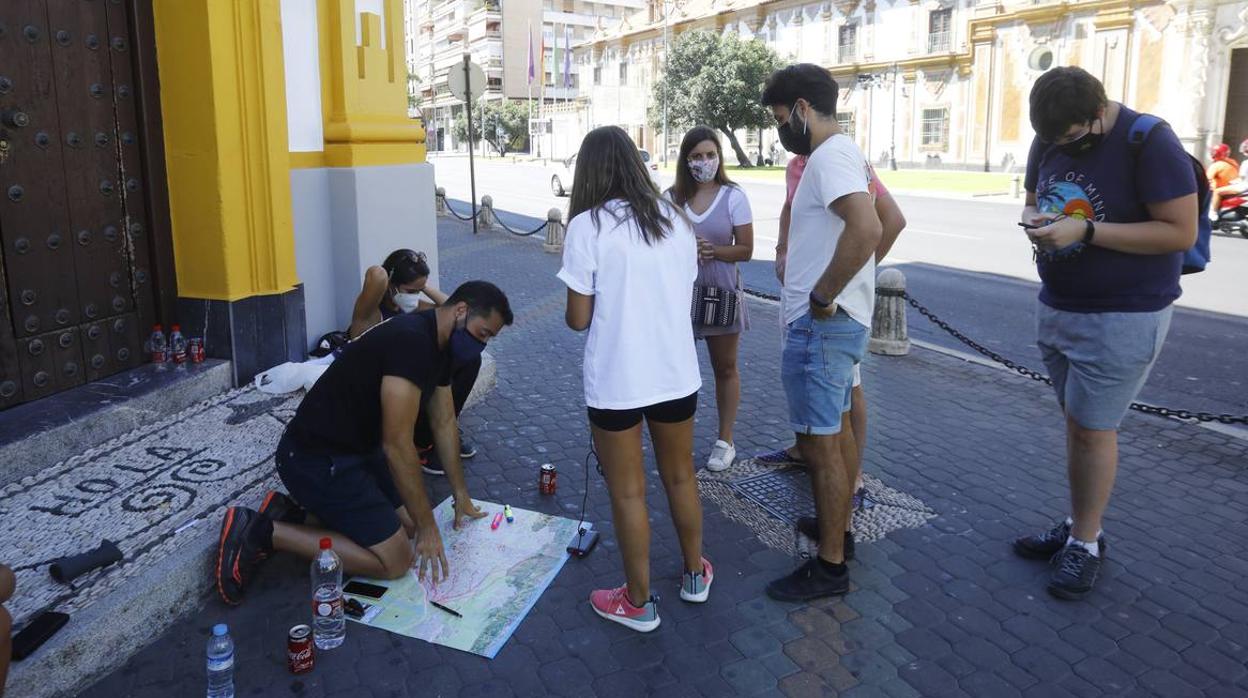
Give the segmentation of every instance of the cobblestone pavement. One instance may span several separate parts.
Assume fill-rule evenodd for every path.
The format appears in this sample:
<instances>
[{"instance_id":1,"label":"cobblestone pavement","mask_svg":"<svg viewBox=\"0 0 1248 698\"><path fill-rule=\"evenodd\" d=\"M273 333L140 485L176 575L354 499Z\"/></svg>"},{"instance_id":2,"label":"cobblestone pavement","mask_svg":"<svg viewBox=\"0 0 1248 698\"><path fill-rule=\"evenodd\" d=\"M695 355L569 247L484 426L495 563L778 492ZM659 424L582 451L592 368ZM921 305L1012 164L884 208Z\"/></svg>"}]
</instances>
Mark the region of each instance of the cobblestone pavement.
<instances>
[{"instance_id":1,"label":"cobblestone pavement","mask_svg":"<svg viewBox=\"0 0 1248 698\"><path fill-rule=\"evenodd\" d=\"M1203 428L1131 414L1123 426L1119 484L1106 526L1110 556L1096 593L1084 603L1059 603L1044 592L1046 565L1013 557L1008 547L1011 536L1043 527L1067 512L1060 415L1046 388L1007 373L919 349L904 358L871 358L864 373L872 410L866 468L886 485L915 496L938 514L928 523L861 546L851 569L854 590L843 599L796 606L772 602L761 593L765 582L791 569L796 561L765 546L752 531L709 504L705 514L707 556L716 563L717 581L707 605L686 605L677 599L679 555L657 476L650 477L653 585L664 596L660 629L644 636L596 618L586 601L590 589L623 580L603 481L591 472L588 511L605 538L590 558L570 561L494 661L352 624L345 647L318 657L315 672L298 678L285 672L285 630L307 619L307 573L304 564L279 555L262 571L242 608L227 609L211 597L195 617L152 637L151 645L84 694L91 696L190 696L202 691L204 642L212 623L228 621L238 642L236 677L239 696L585 696L693 695L886 696L1244 696L1248 685L1248 443ZM563 327L564 288L553 276L559 260L534 242L489 232L473 238L464 224L443 220L440 232L443 285L477 277L495 279L512 297L518 320L490 347L499 364L499 387L463 420L482 451L467 467L474 496L572 516L580 506L587 435L580 383L581 338ZM747 455L787 440L775 307L755 304L753 329L741 341L742 401L737 450ZM713 436L713 390L703 389L697 432L698 460L706 458ZM549 500L536 494L537 465L547 460L559 465L559 495ZM435 501L448 493L444 483L435 484Z\"/></svg>"}]
</instances>

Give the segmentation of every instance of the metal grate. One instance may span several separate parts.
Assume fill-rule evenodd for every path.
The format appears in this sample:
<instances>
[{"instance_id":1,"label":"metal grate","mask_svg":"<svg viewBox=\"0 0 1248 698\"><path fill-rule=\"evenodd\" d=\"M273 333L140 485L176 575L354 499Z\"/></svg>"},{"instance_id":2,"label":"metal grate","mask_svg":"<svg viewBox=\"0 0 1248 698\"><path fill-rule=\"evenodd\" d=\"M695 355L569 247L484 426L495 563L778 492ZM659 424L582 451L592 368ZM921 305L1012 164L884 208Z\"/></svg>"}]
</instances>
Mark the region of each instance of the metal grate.
<instances>
[{"instance_id":1,"label":"metal grate","mask_svg":"<svg viewBox=\"0 0 1248 698\"><path fill-rule=\"evenodd\" d=\"M730 486L740 495L754 502L779 519L793 524L800 516L815 516L815 508L808 477L802 469L787 468L762 473L731 482Z\"/></svg>"}]
</instances>

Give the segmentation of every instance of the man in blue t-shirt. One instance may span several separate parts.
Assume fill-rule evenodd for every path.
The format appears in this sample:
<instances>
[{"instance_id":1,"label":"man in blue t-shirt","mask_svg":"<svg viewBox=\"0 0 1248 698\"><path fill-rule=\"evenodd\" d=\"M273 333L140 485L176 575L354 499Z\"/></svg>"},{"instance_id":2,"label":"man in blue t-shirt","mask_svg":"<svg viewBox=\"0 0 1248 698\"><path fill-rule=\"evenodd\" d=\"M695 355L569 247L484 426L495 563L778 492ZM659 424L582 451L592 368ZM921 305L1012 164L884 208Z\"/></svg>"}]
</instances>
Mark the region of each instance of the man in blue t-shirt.
<instances>
[{"instance_id":1,"label":"man in blue t-shirt","mask_svg":"<svg viewBox=\"0 0 1248 698\"><path fill-rule=\"evenodd\" d=\"M1092 590L1106 549L1101 523L1113 487L1117 465L1117 429L1161 350L1170 322L1173 301L1179 297L1182 254L1195 243L1197 229L1197 185L1191 161L1174 133L1162 123L1134 153L1126 138L1137 113L1107 98L1101 82L1077 66L1052 69L1037 80L1030 95L1030 119L1036 134L1028 157L1026 183L1027 197L1021 220L1034 246L1042 285L1037 312L1037 340L1066 418L1071 514L1047 532L1017 539L1013 547L1020 556L1052 560L1055 566L1047 589L1058 598L1081 599Z\"/></svg>"}]
</instances>

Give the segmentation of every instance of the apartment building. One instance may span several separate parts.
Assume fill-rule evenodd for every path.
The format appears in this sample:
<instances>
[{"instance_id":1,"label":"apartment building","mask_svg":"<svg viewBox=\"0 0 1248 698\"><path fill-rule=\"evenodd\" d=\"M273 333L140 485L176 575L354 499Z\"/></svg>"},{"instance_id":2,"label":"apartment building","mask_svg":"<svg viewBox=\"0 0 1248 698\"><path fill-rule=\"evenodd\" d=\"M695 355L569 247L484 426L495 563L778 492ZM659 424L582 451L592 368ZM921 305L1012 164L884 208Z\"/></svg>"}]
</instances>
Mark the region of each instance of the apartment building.
<instances>
[{"instance_id":1,"label":"apartment building","mask_svg":"<svg viewBox=\"0 0 1248 698\"><path fill-rule=\"evenodd\" d=\"M1248 0L1141 1L1137 0L933 0L889 3L872 0L801 1L797 0L651 0L647 9L597 33L576 51L587 128L614 122L629 131L640 146L661 154L664 135L646 120L654 82L662 70L665 26L671 42L684 31L702 29L760 39L787 62L813 62L830 68L842 88L838 117L871 159L884 165L1016 170L1023 166L1032 135L1027 116L1027 96L1034 79L1053 65L1079 65L1103 79L1110 98L1166 118L1192 152L1201 153L1210 143L1248 139ZM785 160L770 130L737 134L751 156ZM668 139L669 153L682 134L672 133Z\"/></svg>"},{"instance_id":2,"label":"apartment building","mask_svg":"<svg viewBox=\"0 0 1248 698\"><path fill-rule=\"evenodd\" d=\"M410 113L423 116L427 126L430 151L457 150L451 127L464 105L450 93L446 75L461 64L465 53L485 70L488 82L484 100L532 100L535 117L543 112L543 106L577 99L581 80L575 70L569 80L564 80L564 52L612 26L625 16L645 9L647 0L405 0L409 81ZM529 80L530 49L536 78Z\"/></svg>"}]
</instances>

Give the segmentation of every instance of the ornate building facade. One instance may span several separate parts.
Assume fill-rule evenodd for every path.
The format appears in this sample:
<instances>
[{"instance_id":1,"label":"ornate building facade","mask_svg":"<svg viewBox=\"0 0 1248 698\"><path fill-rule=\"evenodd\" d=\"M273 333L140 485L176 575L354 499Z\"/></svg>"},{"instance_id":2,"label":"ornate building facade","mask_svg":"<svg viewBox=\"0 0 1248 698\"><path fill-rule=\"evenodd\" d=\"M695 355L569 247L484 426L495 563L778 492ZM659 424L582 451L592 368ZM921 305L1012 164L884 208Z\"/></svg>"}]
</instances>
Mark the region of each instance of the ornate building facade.
<instances>
[{"instance_id":1,"label":"ornate building facade","mask_svg":"<svg viewBox=\"0 0 1248 698\"><path fill-rule=\"evenodd\" d=\"M686 30L705 29L765 41L784 61L816 63L830 68L842 88L838 118L874 162L914 166L1015 170L1022 167L1032 135L1027 116L1027 96L1034 79L1053 65L1080 65L1102 79L1111 98L1168 119L1190 150L1201 154L1210 143L1248 139L1248 3L1244 0L1139 1L1135 0L996 1L970 0L841 0L817 2L794 0L653 0L649 9L597 34L577 50L584 114L580 121L591 127L613 122L626 128L641 146L661 153L664 134L646 119L655 78L662 73L665 26L669 43ZM771 132L738 134L750 154L781 159ZM671 134L668 145L678 142L680 134Z\"/></svg>"}]
</instances>

